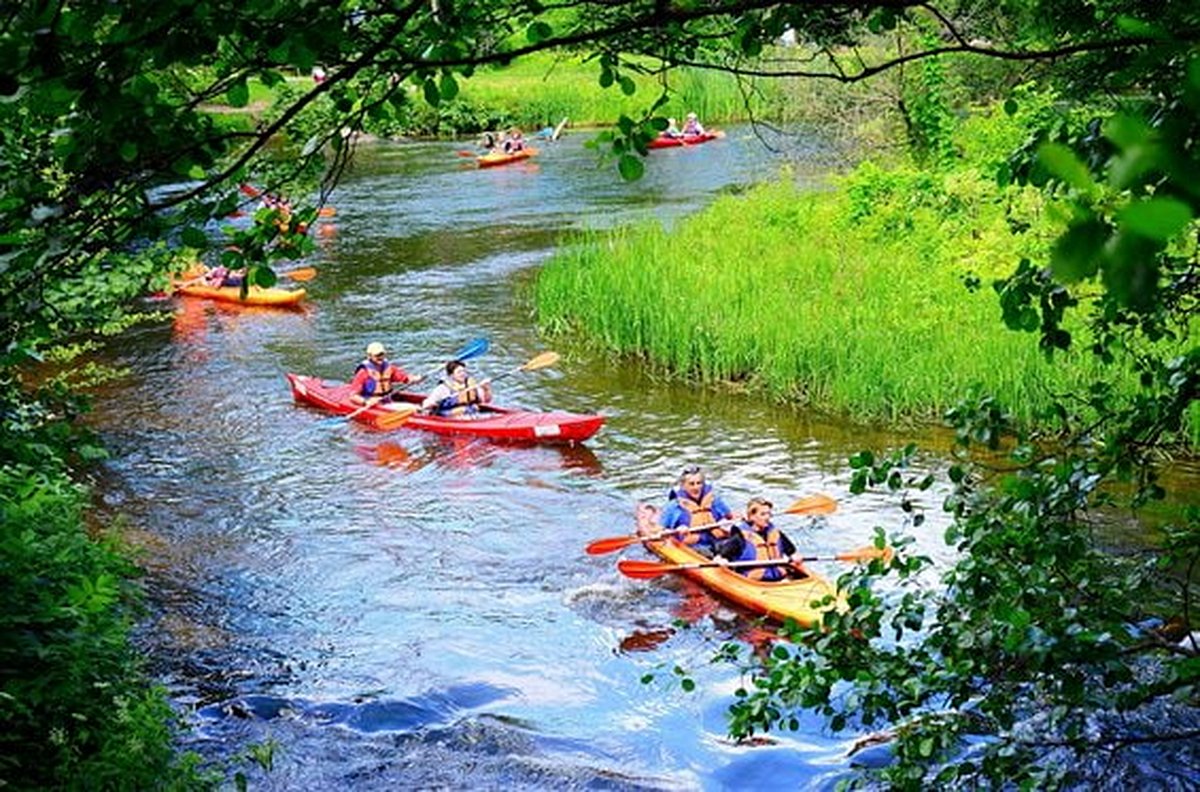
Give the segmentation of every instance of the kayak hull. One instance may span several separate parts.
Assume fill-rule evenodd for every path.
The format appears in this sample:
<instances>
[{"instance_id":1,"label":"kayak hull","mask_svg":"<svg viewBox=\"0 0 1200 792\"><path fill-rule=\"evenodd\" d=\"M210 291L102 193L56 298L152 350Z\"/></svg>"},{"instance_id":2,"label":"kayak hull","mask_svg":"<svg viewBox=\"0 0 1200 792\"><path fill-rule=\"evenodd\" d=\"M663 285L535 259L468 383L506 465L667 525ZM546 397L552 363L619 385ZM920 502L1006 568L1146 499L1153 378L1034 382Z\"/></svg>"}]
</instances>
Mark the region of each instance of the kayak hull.
<instances>
[{"instance_id":1,"label":"kayak hull","mask_svg":"<svg viewBox=\"0 0 1200 792\"><path fill-rule=\"evenodd\" d=\"M802 580L767 582L752 580L733 570L719 567L685 570L680 573L721 597L754 613L782 622L792 619L802 626L811 626L819 622L823 613L833 607L837 599L836 589L827 579L810 571L810 576ZM690 548L673 539L644 542L647 549L670 564L684 564L710 561Z\"/></svg>"},{"instance_id":2,"label":"kayak hull","mask_svg":"<svg viewBox=\"0 0 1200 792\"><path fill-rule=\"evenodd\" d=\"M536 148L526 147L520 151L511 153L494 152L477 157L478 168L486 168L500 166L527 159L538 153Z\"/></svg>"},{"instance_id":3,"label":"kayak hull","mask_svg":"<svg viewBox=\"0 0 1200 792\"><path fill-rule=\"evenodd\" d=\"M233 286L219 287L192 284L194 285L176 286L175 293L185 296L246 305L286 307L295 307L305 299L306 293L304 289L289 290L251 286L243 300L241 293L241 288Z\"/></svg>"},{"instance_id":4,"label":"kayak hull","mask_svg":"<svg viewBox=\"0 0 1200 792\"><path fill-rule=\"evenodd\" d=\"M720 137L715 133L706 133L702 135L688 135L676 137L665 136L661 136L650 141L646 146L650 149L656 149L697 145L711 141Z\"/></svg>"},{"instance_id":5,"label":"kayak hull","mask_svg":"<svg viewBox=\"0 0 1200 792\"><path fill-rule=\"evenodd\" d=\"M604 423L604 417L599 415L585 415L563 412L536 412L485 405L482 414L477 418L457 419L415 413L401 425L406 428L443 434L468 435L498 441L518 443L570 443L583 441L594 435ZM297 403L308 404L343 415L352 413L360 407L350 400L351 392L349 384L325 382L315 377L288 373L287 377ZM401 393L390 403L376 405L356 415L354 419L376 428L382 428L379 421L406 405L419 404L424 398L423 394Z\"/></svg>"}]
</instances>

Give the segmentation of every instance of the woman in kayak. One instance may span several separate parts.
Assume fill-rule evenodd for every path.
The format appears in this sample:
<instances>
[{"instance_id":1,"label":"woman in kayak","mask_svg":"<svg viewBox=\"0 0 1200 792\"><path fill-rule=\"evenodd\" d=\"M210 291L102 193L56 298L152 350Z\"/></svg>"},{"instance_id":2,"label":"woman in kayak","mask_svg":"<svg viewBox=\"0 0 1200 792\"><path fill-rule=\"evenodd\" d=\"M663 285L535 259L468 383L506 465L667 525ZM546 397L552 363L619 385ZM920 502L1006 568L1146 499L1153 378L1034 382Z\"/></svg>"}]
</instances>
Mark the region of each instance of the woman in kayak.
<instances>
[{"instance_id":1,"label":"woman in kayak","mask_svg":"<svg viewBox=\"0 0 1200 792\"><path fill-rule=\"evenodd\" d=\"M698 120L696 113L690 111L686 117L685 123L682 132L684 136L701 136L705 134L705 130Z\"/></svg>"},{"instance_id":2,"label":"woman in kayak","mask_svg":"<svg viewBox=\"0 0 1200 792\"><path fill-rule=\"evenodd\" d=\"M677 486L671 489L668 495L668 503L660 515L660 525L666 530L706 525L725 520L734 520L738 517L706 481L705 472L699 465L692 464L683 468ZM682 532L678 535L679 541L691 546L698 552L709 557L715 552L717 542L728 538L729 532L724 528L718 526L705 530Z\"/></svg>"},{"instance_id":3,"label":"woman in kayak","mask_svg":"<svg viewBox=\"0 0 1200 792\"><path fill-rule=\"evenodd\" d=\"M719 543L716 552L716 559L720 561L763 561L779 559L781 563L777 566L750 567L736 570L748 578L767 582L808 577L793 542L772 524L773 504L765 498L755 497L748 500L745 520L732 528L729 538Z\"/></svg>"},{"instance_id":4,"label":"woman in kayak","mask_svg":"<svg viewBox=\"0 0 1200 792\"><path fill-rule=\"evenodd\" d=\"M452 360L446 364L446 376L428 395L421 404L422 410L446 417L466 418L478 415L480 411L479 405L489 403L492 398L490 386L487 381L479 382L470 377L465 363L460 360Z\"/></svg>"},{"instance_id":5,"label":"woman in kayak","mask_svg":"<svg viewBox=\"0 0 1200 792\"><path fill-rule=\"evenodd\" d=\"M516 153L524 150L525 144L522 132L517 128L511 128L502 143L503 152L510 154Z\"/></svg>"},{"instance_id":6,"label":"woman in kayak","mask_svg":"<svg viewBox=\"0 0 1200 792\"><path fill-rule=\"evenodd\" d=\"M351 401L364 405L377 403L391 396L396 385L404 385L420 381L420 375L410 375L401 368L391 363L387 358L386 348L379 342L373 342L368 345L365 358L356 368L354 377L351 383L352 390Z\"/></svg>"},{"instance_id":7,"label":"woman in kayak","mask_svg":"<svg viewBox=\"0 0 1200 792\"><path fill-rule=\"evenodd\" d=\"M683 136L683 132L678 128L676 118L668 118L668 127L662 132L660 136L670 138L677 138Z\"/></svg>"},{"instance_id":8,"label":"woman in kayak","mask_svg":"<svg viewBox=\"0 0 1200 792\"><path fill-rule=\"evenodd\" d=\"M231 270L221 265L209 269L202 277L204 284L213 288L230 287L239 287L243 284L246 274L246 269Z\"/></svg>"}]
</instances>

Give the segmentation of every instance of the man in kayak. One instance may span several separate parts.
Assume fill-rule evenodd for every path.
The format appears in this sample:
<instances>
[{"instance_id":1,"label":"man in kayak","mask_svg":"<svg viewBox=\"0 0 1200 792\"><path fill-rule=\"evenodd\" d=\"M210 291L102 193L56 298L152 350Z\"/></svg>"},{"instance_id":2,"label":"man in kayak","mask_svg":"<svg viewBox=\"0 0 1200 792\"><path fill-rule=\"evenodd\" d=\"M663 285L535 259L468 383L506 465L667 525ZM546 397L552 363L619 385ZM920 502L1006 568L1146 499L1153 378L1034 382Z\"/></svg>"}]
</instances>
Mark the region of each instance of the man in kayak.
<instances>
[{"instance_id":1,"label":"man in kayak","mask_svg":"<svg viewBox=\"0 0 1200 792\"><path fill-rule=\"evenodd\" d=\"M683 136L700 136L705 134L705 130L698 120L696 113L690 111L686 117L685 123L682 132Z\"/></svg>"},{"instance_id":2,"label":"man in kayak","mask_svg":"<svg viewBox=\"0 0 1200 792\"><path fill-rule=\"evenodd\" d=\"M765 498L755 497L748 500L745 520L732 528L728 538L718 543L715 558L719 561L762 561L779 559L781 563L777 566L749 567L736 570L749 579L769 582L808 577L793 542L771 523L773 504Z\"/></svg>"},{"instance_id":3,"label":"man in kayak","mask_svg":"<svg viewBox=\"0 0 1200 792\"><path fill-rule=\"evenodd\" d=\"M671 489L668 496L668 504L660 514L660 525L666 530L697 527L725 520L735 520L737 516L707 482L704 471L699 465L692 464L683 468L677 486ZM729 537L729 531L719 526L701 530L679 532L677 539L710 558L716 549L716 543Z\"/></svg>"},{"instance_id":4,"label":"man in kayak","mask_svg":"<svg viewBox=\"0 0 1200 792\"><path fill-rule=\"evenodd\" d=\"M395 386L415 383L421 380L420 375L410 375L401 368L393 364L388 360L385 346L379 342L373 342L368 345L365 358L356 368L354 377L351 383L352 390L351 401L365 405L374 404L391 397Z\"/></svg>"},{"instance_id":5,"label":"man in kayak","mask_svg":"<svg viewBox=\"0 0 1200 792\"><path fill-rule=\"evenodd\" d=\"M479 405L489 403L493 397L488 381L478 382L469 375L466 364L461 360L452 360L445 365L446 376L428 395L421 404L422 410L444 417L465 418L476 416L480 411Z\"/></svg>"}]
</instances>

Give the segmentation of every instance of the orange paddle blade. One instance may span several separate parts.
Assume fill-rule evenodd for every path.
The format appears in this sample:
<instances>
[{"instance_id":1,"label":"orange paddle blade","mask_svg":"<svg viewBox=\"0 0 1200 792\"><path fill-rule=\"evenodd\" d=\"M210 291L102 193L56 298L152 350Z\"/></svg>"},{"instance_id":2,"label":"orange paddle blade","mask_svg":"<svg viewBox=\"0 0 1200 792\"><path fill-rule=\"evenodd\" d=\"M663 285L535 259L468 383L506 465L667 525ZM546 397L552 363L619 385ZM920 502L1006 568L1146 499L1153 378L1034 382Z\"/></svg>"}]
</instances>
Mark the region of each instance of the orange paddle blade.
<instances>
[{"instance_id":1,"label":"orange paddle blade","mask_svg":"<svg viewBox=\"0 0 1200 792\"><path fill-rule=\"evenodd\" d=\"M536 356L520 367L521 371L532 371L537 370L555 365L560 360L560 356L557 352L547 351Z\"/></svg>"},{"instance_id":2,"label":"orange paddle blade","mask_svg":"<svg viewBox=\"0 0 1200 792\"><path fill-rule=\"evenodd\" d=\"M317 276L317 271L315 267L306 267L283 273L281 275L294 281L305 282L313 280Z\"/></svg>"},{"instance_id":3,"label":"orange paddle blade","mask_svg":"<svg viewBox=\"0 0 1200 792\"><path fill-rule=\"evenodd\" d=\"M837 502L828 495L817 494L803 498L794 502L781 512L788 514L826 514L833 513L837 508Z\"/></svg>"},{"instance_id":4,"label":"orange paddle blade","mask_svg":"<svg viewBox=\"0 0 1200 792\"><path fill-rule=\"evenodd\" d=\"M318 211L318 216L323 217L332 217L336 215L336 208L331 206L322 206Z\"/></svg>"},{"instance_id":5,"label":"orange paddle blade","mask_svg":"<svg viewBox=\"0 0 1200 792\"><path fill-rule=\"evenodd\" d=\"M590 555L600 555L610 553L632 545L642 541L642 537L634 536L621 536L619 537L609 537L596 540L588 544L585 548L585 552Z\"/></svg>"},{"instance_id":6,"label":"orange paddle blade","mask_svg":"<svg viewBox=\"0 0 1200 792\"><path fill-rule=\"evenodd\" d=\"M895 554L891 547L878 548L873 546L866 546L852 551L841 553L835 556L834 559L839 561L858 562L868 562L877 559L883 560L885 564L890 562Z\"/></svg>"},{"instance_id":7,"label":"orange paddle blade","mask_svg":"<svg viewBox=\"0 0 1200 792\"><path fill-rule=\"evenodd\" d=\"M386 413L375 420L375 426L380 429L388 430L398 428L420 409L417 405L405 405L393 410L389 409Z\"/></svg>"},{"instance_id":8,"label":"orange paddle blade","mask_svg":"<svg viewBox=\"0 0 1200 792\"><path fill-rule=\"evenodd\" d=\"M677 565L672 565L649 561L642 561L630 559L623 559L617 563L617 570L625 576L636 579L650 579L674 572L681 571L684 567Z\"/></svg>"},{"instance_id":9,"label":"orange paddle blade","mask_svg":"<svg viewBox=\"0 0 1200 792\"><path fill-rule=\"evenodd\" d=\"M239 184L239 189L245 196L256 198L262 194L262 190L246 183Z\"/></svg>"}]
</instances>

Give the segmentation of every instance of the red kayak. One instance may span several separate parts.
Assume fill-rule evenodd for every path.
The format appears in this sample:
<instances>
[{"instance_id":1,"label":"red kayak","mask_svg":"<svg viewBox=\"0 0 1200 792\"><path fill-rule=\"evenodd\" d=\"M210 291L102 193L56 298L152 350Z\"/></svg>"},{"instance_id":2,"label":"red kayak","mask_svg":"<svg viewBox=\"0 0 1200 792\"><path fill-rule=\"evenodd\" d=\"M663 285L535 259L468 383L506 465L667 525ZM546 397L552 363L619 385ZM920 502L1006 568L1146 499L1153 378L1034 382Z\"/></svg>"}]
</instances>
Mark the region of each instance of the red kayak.
<instances>
[{"instance_id":1,"label":"red kayak","mask_svg":"<svg viewBox=\"0 0 1200 792\"><path fill-rule=\"evenodd\" d=\"M470 418L450 418L417 413L408 418L403 427L445 434L462 434L504 441L530 443L566 443L583 441L595 434L603 425L604 417L599 415L583 415L564 412L537 412L486 405L481 405L481 415ZM348 383L330 383L315 377L288 373L287 377L296 402L311 404L344 416L354 412L361 407L350 400L351 391ZM419 404L424 398L423 394L399 393L392 402L376 405L356 415L355 419L377 428L381 419L387 418L389 414L403 409L403 405Z\"/></svg>"},{"instance_id":2,"label":"red kayak","mask_svg":"<svg viewBox=\"0 0 1200 792\"><path fill-rule=\"evenodd\" d=\"M647 144L649 149L653 149L684 146L697 145L716 139L723 136L720 132L707 132L700 135L694 135L672 136L661 135Z\"/></svg>"}]
</instances>

